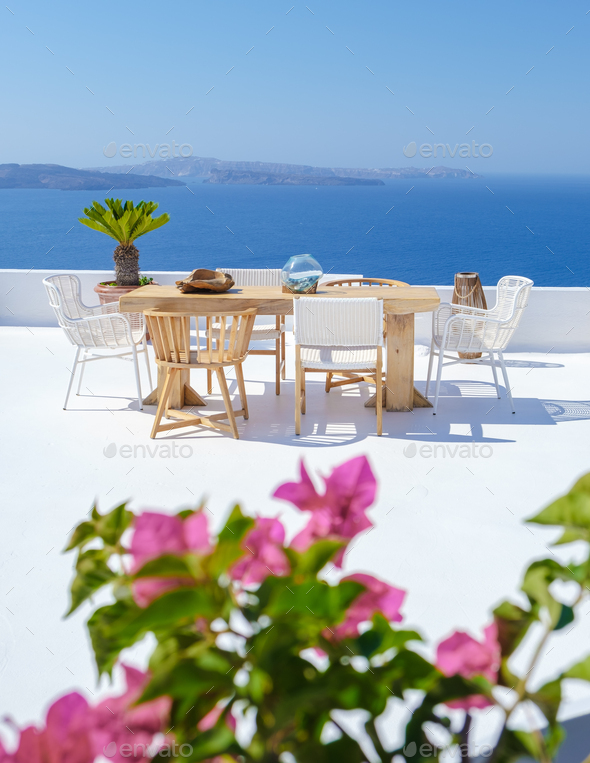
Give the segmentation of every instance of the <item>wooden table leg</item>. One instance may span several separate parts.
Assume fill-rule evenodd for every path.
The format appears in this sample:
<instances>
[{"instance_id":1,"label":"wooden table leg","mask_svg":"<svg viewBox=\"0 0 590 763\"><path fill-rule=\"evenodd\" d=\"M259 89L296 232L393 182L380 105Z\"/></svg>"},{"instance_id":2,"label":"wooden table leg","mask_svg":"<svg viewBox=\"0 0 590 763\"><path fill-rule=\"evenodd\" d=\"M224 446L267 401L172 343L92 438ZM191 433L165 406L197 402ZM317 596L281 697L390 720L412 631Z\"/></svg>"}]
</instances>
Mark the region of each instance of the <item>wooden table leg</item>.
<instances>
[{"instance_id":1,"label":"wooden table leg","mask_svg":"<svg viewBox=\"0 0 590 763\"><path fill-rule=\"evenodd\" d=\"M195 390L190 385L190 369L182 369L175 379L169 403L169 408L180 409L185 405L189 405L206 406L207 404ZM158 379L157 388L152 391L143 401L143 405L157 405L163 388L166 375L165 367L158 365Z\"/></svg>"},{"instance_id":2,"label":"wooden table leg","mask_svg":"<svg viewBox=\"0 0 590 763\"><path fill-rule=\"evenodd\" d=\"M387 323L387 334L386 338L387 348L386 391L386 410L401 412L414 409L414 313L401 315L388 314L386 319Z\"/></svg>"}]
</instances>

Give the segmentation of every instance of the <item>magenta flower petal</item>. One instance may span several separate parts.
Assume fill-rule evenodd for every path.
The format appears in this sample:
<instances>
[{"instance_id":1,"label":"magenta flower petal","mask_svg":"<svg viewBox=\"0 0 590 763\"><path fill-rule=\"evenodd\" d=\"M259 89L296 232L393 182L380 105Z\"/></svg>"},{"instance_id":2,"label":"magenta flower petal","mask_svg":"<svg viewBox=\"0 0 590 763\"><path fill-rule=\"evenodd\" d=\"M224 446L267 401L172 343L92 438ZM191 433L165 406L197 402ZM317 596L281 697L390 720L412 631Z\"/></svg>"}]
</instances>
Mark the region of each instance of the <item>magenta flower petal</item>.
<instances>
[{"instance_id":1,"label":"magenta flower petal","mask_svg":"<svg viewBox=\"0 0 590 763\"><path fill-rule=\"evenodd\" d=\"M211 550L207 520L206 515L202 512L197 512L188 517L183 523L183 530L185 546L188 550L199 553L208 554Z\"/></svg>"},{"instance_id":2,"label":"magenta flower petal","mask_svg":"<svg viewBox=\"0 0 590 763\"><path fill-rule=\"evenodd\" d=\"M134 520L134 532L130 549L133 556L133 571L137 570L148 561L169 554L182 554L187 549L184 537L182 520L175 516L150 512L144 512Z\"/></svg>"},{"instance_id":3,"label":"magenta flower petal","mask_svg":"<svg viewBox=\"0 0 590 763\"><path fill-rule=\"evenodd\" d=\"M461 709L467 711L474 709L483 709L492 705L495 704L482 695L470 695L466 697L444 703L449 707L455 709Z\"/></svg>"},{"instance_id":4,"label":"magenta flower petal","mask_svg":"<svg viewBox=\"0 0 590 763\"><path fill-rule=\"evenodd\" d=\"M460 675L468 679L481 674L493 684L497 683L497 676L501 659L501 650L497 638L497 625L493 623L485 628L483 643L476 640L466 633L458 630L438 645L436 659L436 666L446 676ZM482 695L472 695L472 696L453 701L449 706L467 708L472 707L485 707L492 703Z\"/></svg>"},{"instance_id":5,"label":"magenta flower petal","mask_svg":"<svg viewBox=\"0 0 590 763\"><path fill-rule=\"evenodd\" d=\"M239 580L245 585L260 584L271 574L277 576L285 576L290 572L290 566L288 560L283 550L285 531L280 521L275 518L262 518L258 517L254 528L247 534L242 544L244 555L231 569L230 574L234 580Z\"/></svg>"},{"instance_id":6,"label":"magenta flower petal","mask_svg":"<svg viewBox=\"0 0 590 763\"><path fill-rule=\"evenodd\" d=\"M300 510L311 511L312 515L306 527L293 539L292 546L299 551L304 551L317 539L330 537L349 540L373 525L364 512L375 500L376 481L366 457L360 456L349 461L334 469L330 476L325 480L326 492L322 497L316 491L302 462L301 465L301 481L297 483L287 483L276 490L274 496L294 503ZM334 561L337 566L341 565L345 553L343 548L337 555Z\"/></svg>"},{"instance_id":7,"label":"magenta flower petal","mask_svg":"<svg viewBox=\"0 0 590 763\"><path fill-rule=\"evenodd\" d=\"M406 595L405 591L394 587L370 575L362 573L357 573L342 579L358 582L365 586L366 590L357 597L348 609L345 620L337 628L335 634L336 638L356 637L359 633L358 626L363 622L371 620L376 612L380 612L390 621L400 622L403 618L399 611Z\"/></svg>"},{"instance_id":8,"label":"magenta flower petal","mask_svg":"<svg viewBox=\"0 0 590 763\"><path fill-rule=\"evenodd\" d=\"M206 517L201 511L193 514L183 521L180 517L156 513L146 512L137 517L134 524L135 530L130 549L133 556L132 571L136 572L148 561L164 555L180 555L190 552L209 554L211 549ZM134 600L140 607L145 608L156 598L169 591L184 585L191 585L191 578L147 578L135 581L132 587Z\"/></svg>"},{"instance_id":9,"label":"magenta flower petal","mask_svg":"<svg viewBox=\"0 0 590 763\"><path fill-rule=\"evenodd\" d=\"M18 750L12 756L8 756L9 763L44 763L43 743L44 737L43 733L33 727L29 727L21 731Z\"/></svg>"},{"instance_id":10,"label":"magenta flower petal","mask_svg":"<svg viewBox=\"0 0 590 763\"><path fill-rule=\"evenodd\" d=\"M300 482L292 482L284 483L275 490L273 497L288 501L292 503L302 511L310 511L322 505L322 499L318 494L309 476L302 459L300 463L300 474L301 478Z\"/></svg>"},{"instance_id":11,"label":"magenta flower petal","mask_svg":"<svg viewBox=\"0 0 590 763\"><path fill-rule=\"evenodd\" d=\"M437 649L436 666L447 676L458 674L466 678L471 678L476 675L483 675L491 682L496 683L500 660L500 649L497 639L497 626L493 624L485 628L485 639L483 643L477 641L465 632L458 631L439 644Z\"/></svg>"},{"instance_id":12,"label":"magenta flower petal","mask_svg":"<svg viewBox=\"0 0 590 763\"><path fill-rule=\"evenodd\" d=\"M123 665L126 675L127 689L123 695L106 699L92 709L92 721L91 734L96 755L102 754L103 749L114 743L117 753L110 759L119 763L123 763L129 758L121 754L120 749L123 744L142 745L146 748L150 745L155 734L163 731L168 722L172 701L167 697L161 697L155 700L135 706L133 705L140 697L149 679L149 675L129 666ZM143 758L138 754L137 761Z\"/></svg>"},{"instance_id":13,"label":"magenta flower petal","mask_svg":"<svg viewBox=\"0 0 590 763\"><path fill-rule=\"evenodd\" d=\"M217 704L198 722L197 729L202 732L208 731L214 727L224 711L225 705L221 704Z\"/></svg>"},{"instance_id":14,"label":"magenta flower petal","mask_svg":"<svg viewBox=\"0 0 590 763\"><path fill-rule=\"evenodd\" d=\"M365 527L371 526L370 522L364 515L364 511L374 502L376 493L377 483L366 457L360 456L349 461L334 469L332 473L326 480L326 491L325 502L339 513L343 523L350 523L354 526L364 519L366 522ZM355 534L364 528L355 528ZM350 537L347 533L346 537Z\"/></svg>"},{"instance_id":15,"label":"magenta flower petal","mask_svg":"<svg viewBox=\"0 0 590 763\"><path fill-rule=\"evenodd\" d=\"M195 582L190 578L141 578L132 582L132 592L134 601L139 607L144 608L148 607L153 601L164 594L183 586L189 586Z\"/></svg>"}]
</instances>

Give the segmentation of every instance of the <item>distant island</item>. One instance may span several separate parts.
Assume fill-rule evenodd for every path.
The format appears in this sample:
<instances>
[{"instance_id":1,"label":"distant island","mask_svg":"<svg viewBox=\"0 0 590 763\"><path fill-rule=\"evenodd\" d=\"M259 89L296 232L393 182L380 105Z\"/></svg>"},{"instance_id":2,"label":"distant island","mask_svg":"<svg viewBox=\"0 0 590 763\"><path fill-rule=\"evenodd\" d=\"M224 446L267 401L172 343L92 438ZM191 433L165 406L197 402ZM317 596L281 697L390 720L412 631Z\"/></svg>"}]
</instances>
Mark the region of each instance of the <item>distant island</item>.
<instances>
[{"instance_id":1,"label":"distant island","mask_svg":"<svg viewBox=\"0 0 590 763\"><path fill-rule=\"evenodd\" d=\"M135 175L150 175L168 179L172 173L176 177L192 177L211 178L214 170L221 172L240 172L287 176L303 175L312 178L326 177L372 179L383 180L399 178L409 179L426 177L430 179L450 178L471 179L481 176L467 170L440 166L428 169L411 167L401 168L333 168L304 165L263 162L231 161L191 156L185 158L173 157L162 160L148 161L132 167ZM96 168L92 171L115 173L125 173L129 171L129 164Z\"/></svg>"},{"instance_id":2,"label":"distant island","mask_svg":"<svg viewBox=\"0 0 590 763\"><path fill-rule=\"evenodd\" d=\"M241 184L270 185L343 186L362 185L367 186L384 185L383 180L332 176L328 177L293 174L278 174L246 171L226 170L220 170L216 168L212 168L210 177L204 180L203 183L222 184Z\"/></svg>"},{"instance_id":3,"label":"distant island","mask_svg":"<svg viewBox=\"0 0 590 763\"><path fill-rule=\"evenodd\" d=\"M0 189L27 189L96 190L108 191L112 189L134 189L152 187L182 186L187 185L181 181L145 174L136 174L106 173L95 170L82 170L51 164L32 164L28 165L8 164L0 164Z\"/></svg>"}]
</instances>

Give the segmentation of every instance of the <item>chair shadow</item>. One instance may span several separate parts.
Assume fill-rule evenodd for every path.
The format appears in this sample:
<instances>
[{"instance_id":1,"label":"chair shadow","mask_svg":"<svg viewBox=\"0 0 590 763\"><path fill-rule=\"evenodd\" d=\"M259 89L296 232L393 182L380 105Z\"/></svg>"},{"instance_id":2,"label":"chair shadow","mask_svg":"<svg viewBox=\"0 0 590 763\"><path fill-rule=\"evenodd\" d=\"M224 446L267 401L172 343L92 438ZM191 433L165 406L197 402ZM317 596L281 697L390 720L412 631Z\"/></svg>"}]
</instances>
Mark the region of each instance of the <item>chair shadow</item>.
<instances>
[{"instance_id":1,"label":"chair shadow","mask_svg":"<svg viewBox=\"0 0 590 763\"><path fill-rule=\"evenodd\" d=\"M431 408L418 408L406 413L383 412L383 438L434 443L516 443L517 439L484 434L484 426L554 426L560 423L590 419L590 401L576 401L515 397L516 415L512 415L504 386L500 387L501 399L497 399L495 387L491 382L442 381L438 415L433 417ZM332 390L329 395L325 393L323 380L307 380L307 413L302 418L302 434L295 436L294 417L294 382L288 379L281 384L281 396L275 396L274 382L246 381L247 385L258 385L258 394L248 393L250 419L237 419L240 439L247 441L272 442L293 447L332 447L360 442L377 435L375 410L363 407L374 390L367 385L346 387ZM184 440L228 438L228 434L202 429L185 429L158 440L177 438ZM208 403L207 408L200 410L205 414L224 411L222 398L216 385L212 395L204 395ZM228 376L228 384L235 406L237 397L236 380ZM465 434L450 430L464 424ZM417 388L424 393L425 382L416 382ZM201 382L196 390L205 393Z\"/></svg>"},{"instance_id":2,"label":"chair shadow","mask_svg":"<svg viewBox=\"0 0 590 763\"><path fill-rule=\"evenodd\" d=\"M528 360L509 359L505 359L505 366L513 368L540 368L549 369L562 368L565 366L560 363L552 363Z\"/></svg>"}]
</instances>

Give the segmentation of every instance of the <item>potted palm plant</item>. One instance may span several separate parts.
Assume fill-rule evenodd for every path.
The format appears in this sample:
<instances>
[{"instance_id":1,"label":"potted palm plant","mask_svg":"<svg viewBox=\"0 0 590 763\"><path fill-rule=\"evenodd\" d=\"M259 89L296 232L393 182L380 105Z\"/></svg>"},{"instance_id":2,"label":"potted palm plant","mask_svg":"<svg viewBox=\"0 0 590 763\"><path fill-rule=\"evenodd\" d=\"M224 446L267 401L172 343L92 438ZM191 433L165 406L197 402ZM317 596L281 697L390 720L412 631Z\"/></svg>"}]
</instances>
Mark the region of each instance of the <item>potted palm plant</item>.
<instances>
[{"instance_id":1,"label":"potted palm plant","mask_svg":"<svg viewBox=\"0 0 590 763\"><path fill-rule=\"evenodd\" d=\"M140 276L139 265L139 252L134 243L137 238L166 224L171 219L167 213L152 218L153 213L158 207L158 203L140 201L135 207L132 201L112 199L105 199L106 208L96 201L92 202L92 207L83 209L86 217L78 218L80 222L90 228L106 234L119 243L113 254L115 265L115 281L99 283L94 290L98 295L102 304L119 300L120 295L153 281Z\"/></svg>"}]
</instances>

